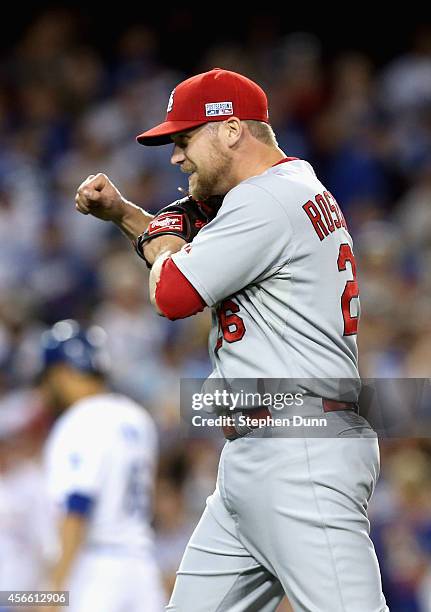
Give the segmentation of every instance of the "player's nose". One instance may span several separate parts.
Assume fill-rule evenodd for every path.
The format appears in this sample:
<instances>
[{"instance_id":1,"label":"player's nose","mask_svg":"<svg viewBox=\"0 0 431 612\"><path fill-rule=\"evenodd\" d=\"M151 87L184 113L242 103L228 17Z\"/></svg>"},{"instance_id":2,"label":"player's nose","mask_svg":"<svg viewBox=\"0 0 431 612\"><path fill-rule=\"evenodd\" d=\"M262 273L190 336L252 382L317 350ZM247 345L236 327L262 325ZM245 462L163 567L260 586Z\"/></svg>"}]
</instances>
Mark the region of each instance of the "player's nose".
<instances>
[{"instance_id":1,"label":"player's nose","mask_svg":"<svg viewBox=\"0 0 431 612\"><path fill-rule=\"evenodd\" d=\"M183 151L178 145L174 145L174 148L171 157L171 164L176 165L183 163L185 160L184 152Z\"/></svg>"}]
</instances>

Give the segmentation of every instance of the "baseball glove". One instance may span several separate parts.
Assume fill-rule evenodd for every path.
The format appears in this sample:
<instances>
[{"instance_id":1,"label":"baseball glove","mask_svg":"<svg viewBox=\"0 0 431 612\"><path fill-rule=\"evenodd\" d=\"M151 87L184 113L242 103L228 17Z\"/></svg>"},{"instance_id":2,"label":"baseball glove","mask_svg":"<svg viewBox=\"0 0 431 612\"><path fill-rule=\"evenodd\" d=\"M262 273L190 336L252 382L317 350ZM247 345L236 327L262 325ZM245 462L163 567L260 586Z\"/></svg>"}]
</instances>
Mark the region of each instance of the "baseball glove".
<instances>
[{"instance_id":1,"label":"baseball glove","mask_svg":"<svg viewBox=\"0 0 431 612\"><path fill-rule=\"evenodd\" d=\"M135 239L134 244L137 253L146 263L151 270L151 266L144 256L144 247L147 242L157 237L165 235L175 235L184 239L187 243L191 242L201 229L215 217L223 201L223 196L214 196L203 202L199 202L195 200L190 196L177 200L158 211L149 224L145 232Z\"/></svg>"}]
</instances>

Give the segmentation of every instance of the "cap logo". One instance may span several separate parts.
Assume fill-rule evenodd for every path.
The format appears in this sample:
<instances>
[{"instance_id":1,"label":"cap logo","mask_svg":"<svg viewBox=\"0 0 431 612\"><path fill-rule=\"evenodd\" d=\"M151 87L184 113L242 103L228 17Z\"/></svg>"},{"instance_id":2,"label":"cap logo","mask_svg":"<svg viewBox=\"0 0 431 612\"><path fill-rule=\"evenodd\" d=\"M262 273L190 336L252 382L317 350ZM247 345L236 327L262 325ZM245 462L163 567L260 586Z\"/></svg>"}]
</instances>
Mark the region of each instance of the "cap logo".
<instances>
[{"instance_id":1,"label":"cap logo","mask_svg":"<svg viewBox=\"0 0 431 612\"><path fill-rule=\"evenodd\" d=\"M233 103L230 101L221 102L209 103L205 104L206 115L207 117L214 116L233 115Z\"/></svg>"},{"instance_id":2,"label":"cap logo","mask_svg":"<svg viewBox=\"0 0 431 612\"><path fill-rule=\"evenodd\" d=\"M175 88L174 88L171 93L169 99L167 109L167 113L168 113L172 110L174 101L174 98Z\"/></svg>"}]
</instances>

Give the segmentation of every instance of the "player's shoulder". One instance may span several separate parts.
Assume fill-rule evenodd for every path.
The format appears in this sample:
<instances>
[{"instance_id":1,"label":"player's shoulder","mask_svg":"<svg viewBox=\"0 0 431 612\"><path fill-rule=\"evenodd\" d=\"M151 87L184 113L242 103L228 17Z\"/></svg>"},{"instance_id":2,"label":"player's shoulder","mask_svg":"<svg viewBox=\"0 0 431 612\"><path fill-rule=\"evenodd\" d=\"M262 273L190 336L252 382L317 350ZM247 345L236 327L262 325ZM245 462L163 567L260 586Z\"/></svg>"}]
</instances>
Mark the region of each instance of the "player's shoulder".
<instances>
[{"instance_id":1,"label":"player's shoulder","mask_svg":"<svg viewBox=\"0 0 431 612\"><path fill-rule=\"evenodd\" d=\"M157 452L158 444L158 437L156 425L147 411L139 404L133 400L120 394L108 393L88 397L78 401L62 414L56 421L46 441L44 451L44 459L47 465L54 465L57 459L67 456L71 452L79 452L91 456L110 455L114 448L119 449L121 444L125 444L130 448L143 448L142 452L152 455Z\"/></svg>"},{"instance_id":2,"label":"player's shoulder","mask_svg":"<svg viewBox=\"0 0 431 612\"><path fill-rule=\"evenodd\" d=\"M67 409L65 413L57 420L55 427L57 435L71 435L75 434L85 436L85 432L90 432L93 436L96 431L101 437L125 423L134 424L135 427L152 428L152 420L146 410L135 401L119 393L104 393L86 397L78 401Z\"/></svg>"},{"instance_id":3,"label":"player's shoulder","mask_svg":"<svg viewBox=\"0 0 431 612\"><path fill-rule=\"evenodd\" d=\"M269 168L264 172L247 180L246 183L253 185L266 192L274 198L284 200L290 196L295 197L297 193L306 192L311 189L314 190L317 182L319 182L312 166L307 161L295 158L287 158Z\"/></svg>"},{"instance_id":4,"label":"player's shoulder","mask_svg":"<svg viewBox=\"0 0 431 612\"><path fill-rule=\"evenodd\" d=\"M249 205L255 203L263 212L270 207L275 211L278 207L282 211L291 201L295 202L315 191L320 184L312 167L307 161L295 158L287 158L258 175L249 178L239 184L227 194L223 206L230 207L240 203Z\"/></svg>"}]
</instances>

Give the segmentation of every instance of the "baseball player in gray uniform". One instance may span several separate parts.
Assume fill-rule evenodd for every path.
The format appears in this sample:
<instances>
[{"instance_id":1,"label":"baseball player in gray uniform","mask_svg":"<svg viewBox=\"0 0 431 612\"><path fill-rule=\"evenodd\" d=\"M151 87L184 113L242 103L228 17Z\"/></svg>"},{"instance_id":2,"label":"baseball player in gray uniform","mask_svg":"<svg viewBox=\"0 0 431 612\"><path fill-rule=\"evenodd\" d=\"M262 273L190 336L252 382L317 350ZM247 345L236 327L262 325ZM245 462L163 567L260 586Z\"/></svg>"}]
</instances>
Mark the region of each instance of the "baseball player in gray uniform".
<instances>
[{"instance_id":1,"label":"baseball player in gray uniform","mask_svg":"<svg viewBox=\"0 0 431 612\"><path fill-rule=\"evenodd\" d=\"M316 418L327 425L326 435L311 435L271 424L258 429L251 423L241 427L236 420L223 428L227 440L221 456L216 488L186 549L168 609L182 612L249 611L273 611L286 593L295 612L379 612L388 610L382 591L378 562L369 535L367 507L379 474L378 440L366 420L357 414L358 373L356 340L359 316L359 295L352 243L344 217L333 195L321 184L308 162L286 156L280 149L270 126L266 94L256 83L239 74L217 68L181 82L171 94L165 121L137 137L144 146L173 143L172 162L189 174L189 196L162 209L153 217L125 199L105 174L90 175L77 190L76 207L82 213L113 221L130 238L150 269L150 298L159 313L172 319L190 316L209 306L213 312L213 325L209 341L215 379L288 379L303 392L301 415ZM275 413L272 406L249 409L247 415L269 417ZM333 381L353 381L346 396Z\"/></svg>"}]
</instances>

